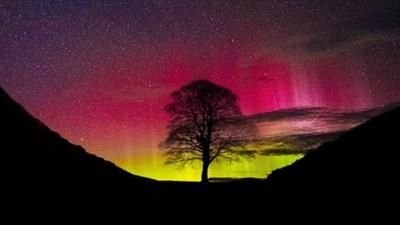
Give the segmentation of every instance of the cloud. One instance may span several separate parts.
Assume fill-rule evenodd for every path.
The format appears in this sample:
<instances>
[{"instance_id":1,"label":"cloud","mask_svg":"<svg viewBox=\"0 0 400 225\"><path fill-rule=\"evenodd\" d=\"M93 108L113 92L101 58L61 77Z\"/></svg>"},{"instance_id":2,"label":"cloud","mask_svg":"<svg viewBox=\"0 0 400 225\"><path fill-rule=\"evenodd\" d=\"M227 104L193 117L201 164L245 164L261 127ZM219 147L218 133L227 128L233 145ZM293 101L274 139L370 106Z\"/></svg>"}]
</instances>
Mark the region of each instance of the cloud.
<instances>
[{"instance_id":1,"label":"cloud","mask_svg":"<svg viewBox=\"0 0 400 225\"><path fill-rule=\"evenodd\" d=\"M259 144L265 144L275 146L275 148L270 148L258 150L258 154L263 155L283 155L304 154L311 150L316 148L323 143L334 140L336 138L345 131L339 131L340 132L317 133L319 132L313 133L309 133L290 135L283 135L262 140Z\"/></svg>"},{"instance_id":2,"label":"cloud","mask_svg":"<svg viewBox=\"0 0 400 225\"><path fill-rule=\"evenodd\" d=\"M325 108L317 108L313 107L307 108L294 108L275 111L246 116L237 122L249 120L254 123L259 124L267 123L266 129L273 127L275 123L279 125L286 124L283 132L277 133L267 133L260 137L252 141L250 148L256 151L261 155L283 155L304 154L318 147L325 142L331 141L343 133L375 116L400 106L400 103L394 103L386 106L362 110L346 111L332 110ZM299 127L291 126L301 124L305 121L314 121L310 129L296 129ZM320 123L320 127L314 125Z\"/></svg>"},{"instance_id":3,"label":"cloud","mask_svg":"<svg viewBox=\"0 0 400 225\"><path fill-rule=\"evenodd\" d=\"M255 122L278 121L281 120L288 120L303 119L317 116L328 110L326 108L318 107L305 107L303 108L292 108L273 111L262 113L251 115L245 118Z\"/></svg>"},{"instance_id":4,"label":"cloud","mask_svg":"<svg viewBox=\"0 0 400 225\"><path fill-rule=\"evenodd\" d=\"M334 111L330 114L326 114L322 117L325 121L332 122L339 124L353 123L356 124L362 123L371 118L378 115L396 108L400 107L400 103L393 103L380 107L372 108L363 110L351 111Z\"/></svg>"},{"instance_id":5,"label":"cloud","mask_svg":"<svg viewBox=\"0 0 400 225\"><path fill-rule=\"evenodd\" d=\"M322 24L319 30L313 30L312 33L304 33L288 41L283 47L284 50L300 50L305 52L311 54L329 51L337 51L346 48L350 48L358 46L364 43L379 42L383 42L396 40L400 40L400 4L385 0L381 7L367 14L365 14L355 19L341 20L337 18L339 21L334 23Z\"/></svg>"},{"instance_id":6,"label":"cloud","mask_svg":"<svg viewBox=\"0 0 400 225\"><path fill-rule=\"evenodd\" d=\"M343 111L339 110L334 110L322 107L314 107L292 108L285 109L250 115L246 116L245 119L254 122L258 123L263 122L274 122L296 120L303 120L312 119L336 123L360 123L364 122L372 117L400 106L400 103L393 103L388 105L380 107L366 109L354 110Z\"/></svg>"}]
</instances>

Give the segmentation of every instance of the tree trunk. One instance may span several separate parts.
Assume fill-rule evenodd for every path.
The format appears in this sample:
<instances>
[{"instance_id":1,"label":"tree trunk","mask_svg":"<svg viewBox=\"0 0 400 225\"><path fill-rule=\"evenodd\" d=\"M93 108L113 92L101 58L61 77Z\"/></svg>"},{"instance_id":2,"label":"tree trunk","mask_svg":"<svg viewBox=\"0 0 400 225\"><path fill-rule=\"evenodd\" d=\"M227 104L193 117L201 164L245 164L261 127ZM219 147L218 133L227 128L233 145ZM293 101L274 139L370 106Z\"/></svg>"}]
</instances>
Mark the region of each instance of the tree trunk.
<instances>
[{"instance_id":1,"label":"tree trunk","mask_svg":"<svg viewBox=\"0 0 400 225\"><path fill-rule=\"evenodd\" d=\"M201 182L204 183L208 183L208 174L209 162L207 161L203 161L202 173L201 178Z\"/></svg>"},{"instance_id":2,"label":"tree trunk","mask_svg":"<svg viewBox=\"0 0 400 225\"><path fill-rule=\"evenodd\" d=\"M210 163L210 150L209 146L206 146L203 150L202 154L203 160L202 172L201 181L203 183L207 183L208 181L208 170Z\"/></svg>"}]
</instances>

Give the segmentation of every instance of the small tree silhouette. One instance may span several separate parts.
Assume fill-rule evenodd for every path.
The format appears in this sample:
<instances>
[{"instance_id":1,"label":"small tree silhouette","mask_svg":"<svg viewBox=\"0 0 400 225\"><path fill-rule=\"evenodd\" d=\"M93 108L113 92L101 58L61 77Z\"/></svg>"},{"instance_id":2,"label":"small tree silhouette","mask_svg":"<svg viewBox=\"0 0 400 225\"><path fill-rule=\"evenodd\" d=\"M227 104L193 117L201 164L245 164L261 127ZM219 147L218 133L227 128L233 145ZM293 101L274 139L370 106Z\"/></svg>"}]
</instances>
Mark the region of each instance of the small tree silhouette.
<instances>
[{"instance_id":1,"label":"small tree silhouette","mask_svg":"<svg viewBox=\"0 0 400 225\"><path fill-rule=\"evenodd\" d=\"M246 149L244 145L256 135L256 129L254 125L243 119L238 103L237 97L233 92L228 89L205 80L198 80L192 82L176 91L171 94L173 101L165 106L165 111L174 117L168 124L169 134L165 141L161 143L161 147L167 150L166 154L168 157L166 164L171 164L180 163L183 165L198 160L202 162L202 169L201 182L208 182L208 169L210 165L214 160L237 161L243 156L253 156L253 152Z\"/></svg>"}]
</instances>

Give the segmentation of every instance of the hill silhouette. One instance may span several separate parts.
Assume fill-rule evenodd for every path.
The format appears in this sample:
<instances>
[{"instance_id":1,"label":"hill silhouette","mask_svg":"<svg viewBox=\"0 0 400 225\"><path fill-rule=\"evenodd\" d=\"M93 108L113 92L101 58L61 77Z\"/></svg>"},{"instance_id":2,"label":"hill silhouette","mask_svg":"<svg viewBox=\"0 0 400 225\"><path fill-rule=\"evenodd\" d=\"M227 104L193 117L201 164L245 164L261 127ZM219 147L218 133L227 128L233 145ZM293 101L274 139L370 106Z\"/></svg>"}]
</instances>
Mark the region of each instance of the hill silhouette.
<instances>
[{"instance_id":1,"label":"hill silhouette","mask_svg":"<svg viewBox=\"0 0 400 225\"><path fill-rule=\"evenodd\" d=\"M397 180L399 168L398 157L400 149L399 133L400 127L400 108L396 108L373 118L365 123L339 136L336 140L325 143L318 148L307 153L304 157L291 165L275 171L266 179L265 184L267 189L272 193L291 198L297 198L301 196L304 198L321 201L342 201L347 203L351 202L361 206L360 202L366 201L370 202L376 200L382 201L398 199L398 187Z\"/></svg>"},{"instance_id":2,"label":"hill silhouette","mask_svg":"<svg viewBox=\"0 0 400 225\"><path fill-rule=\"evenodd\" d=\"M206 202L209 206L209 210L227 211L233 208L238 209L238 203L247 202L245 211L253 210L261 204L288 206L298 209L306 202L317 202L319 206L327 206L333 203L342 203L340 207L351 206L377 207L369 201L378 200L380 204L387 200L396 201L398 188L397 181L400 120L400 107L378 116L314 150L307 153L304 158L287 167L275 171L266 180L244 179L227 182L216 182L205 185L193 182L161 182L133 175L119 168L112 163L87 152L81 147L70 143L32 116L0 89L0 129L2 161L2 194L11 198L8 203L20 204L30 202L51 202L58 206L66 206L65 202L74 203L76 207L85 203L91 206L104 206L106 202L113 202L106 207L115 206L123 201L135 203L129 207L142 210L144 205L157 205L165 211L174 211L176 208L168 208L169 204L190 206L185 211L193 211ZM101 204L96 205L100 200Z\"/></svg>"},{"instance_id":3,"label":"hill silhouette","mask_svg":"<svg viewBox=\"0 0 400 225\"><path fill-rule=\"evenodd\" d=\"M77 198L95 196L101 192L104 197L106 193L117 193L134 192L139 193L149 189L149 184L153 183L153 180L133 175L119 168L112 163L87 152L82 147L70 143L58 134L52 131L42 123L29 114L26 110L10 98L3 89L0 89L0 119L2 163L2 186L11 193L16 193L20 198L38 196L51 196L69 198L73 195Z\"/></svg>"}]
</instances>

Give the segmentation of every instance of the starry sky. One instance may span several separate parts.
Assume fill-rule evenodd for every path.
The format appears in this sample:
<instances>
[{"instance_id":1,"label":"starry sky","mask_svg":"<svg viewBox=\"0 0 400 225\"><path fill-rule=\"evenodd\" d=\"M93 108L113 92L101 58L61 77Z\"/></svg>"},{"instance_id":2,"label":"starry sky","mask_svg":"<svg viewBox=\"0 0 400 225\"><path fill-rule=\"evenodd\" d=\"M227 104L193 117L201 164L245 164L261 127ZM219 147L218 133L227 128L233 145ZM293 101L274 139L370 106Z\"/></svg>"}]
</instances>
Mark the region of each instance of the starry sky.
<instances>
[{"instance_id":1,"label":"starry sky","mask_svg":"<svg viewBox=\"0 0 400 225\"><path fill-rule=\"evenodd\" d=\"M72 142L84 146L88 151L103 157L134 173L159 179L198 180L199 168L168 168L163 165L164 158L157 145L166 137L168 116L162 109L169 100L168 95L186 83L198 79L207 79L231 89L239 96L241 109L245 115L260 115L266 112L291 108L327 108L343 112L373 108L400 101L400 2L396 0L306 0L294 1L272 0L129 0L39 0L33 1L1 0L0 8L0 84L10 95L51 128ZM252 161L235 165L215 165L210 172L211 176L245 177L264 177L272 170L299 158L299 154L287 154L280 156L265 154ZM295 121L284 118L273 123L262 121L260 126L263 134L277 133L294 134L296 130L313 127L311 119ZM325 122L319 124L318 131L337 132L337 128L326 131L320 127L338 127ZM350 121L346 127L353 126L361 121Z\"/></svg>"}]
</instances>

